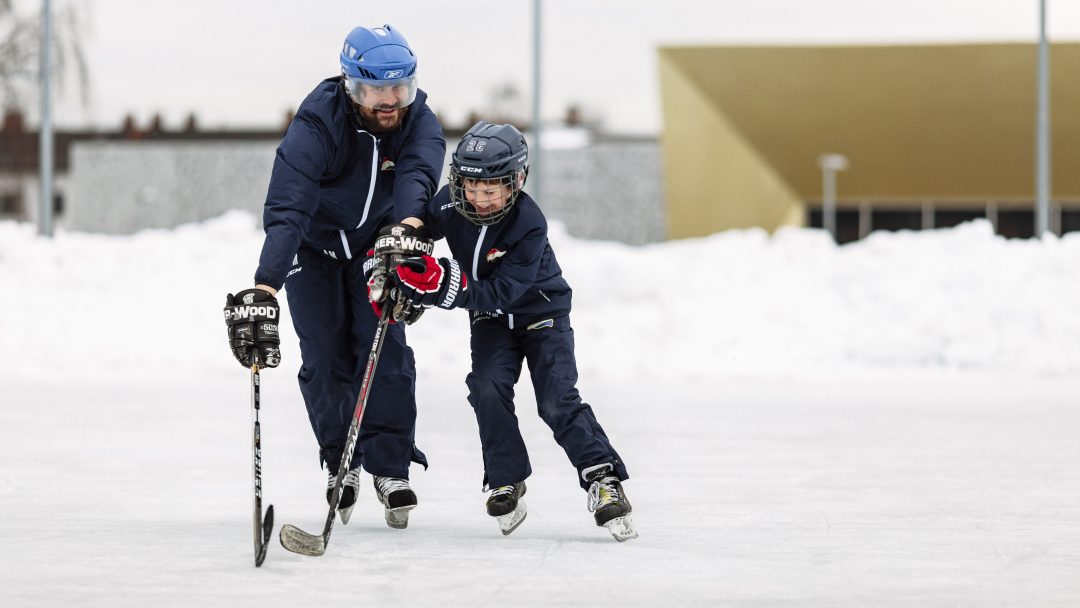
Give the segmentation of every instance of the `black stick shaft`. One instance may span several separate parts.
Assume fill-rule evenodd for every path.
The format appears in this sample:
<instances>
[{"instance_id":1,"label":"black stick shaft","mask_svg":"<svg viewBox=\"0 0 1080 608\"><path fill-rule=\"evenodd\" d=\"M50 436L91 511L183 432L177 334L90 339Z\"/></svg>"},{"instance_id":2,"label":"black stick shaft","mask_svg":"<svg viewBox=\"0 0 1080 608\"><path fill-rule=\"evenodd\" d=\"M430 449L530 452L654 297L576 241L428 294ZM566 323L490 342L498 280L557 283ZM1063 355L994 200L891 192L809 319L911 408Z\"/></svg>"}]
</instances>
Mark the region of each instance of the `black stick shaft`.
<instances>
[{"instance_id":1,"label":"black stick shaft","mask_svg":"<svg viewBox=\"0 0 1080 608\"><path fill-rule=\"evenodd\" d=\"M266 554L267 544L265 536L262 506L261 438L261 428L259 419L261 395L261 385L257 357L253 362L251 369L251 395L253 422L252 447L253 457L253 493L254 497L253 514L254 550L256 567L261 566Z\"/></svg>"}]
</instances>

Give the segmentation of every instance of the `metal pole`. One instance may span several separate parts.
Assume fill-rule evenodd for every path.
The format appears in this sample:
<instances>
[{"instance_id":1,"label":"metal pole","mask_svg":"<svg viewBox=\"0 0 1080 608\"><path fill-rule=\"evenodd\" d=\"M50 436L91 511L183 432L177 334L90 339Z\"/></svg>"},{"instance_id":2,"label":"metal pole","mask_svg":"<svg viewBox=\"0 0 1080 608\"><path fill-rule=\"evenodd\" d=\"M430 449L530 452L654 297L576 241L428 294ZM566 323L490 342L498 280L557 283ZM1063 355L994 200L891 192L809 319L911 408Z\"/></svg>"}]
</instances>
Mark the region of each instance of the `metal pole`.
<instances>
[{"instance_id":1,"label":"metal pole","mask_svg":"<svg viewBox=\"0 0 1080 608\"><path fill-rule=\"evenodd\" d=\"M1036 238L1050 231L1049 219L1050 191L1050 142L1049 91L1049 51L1046 34L1046 0L1040 0L1040 34L1038 50L1036 159Z\"/></svg>"},{"instance_id":2,"label":"metal pole","mask_svg":"<svg viewBox=\"0 0 1080 608\"><path fill-rule=\"evenodd\" d=\"M531 154L529 172L531 177L530 186L531 196L537 200L542 200L542 192L543 176L540 169L542 152L541 141L541 22L542 15L541 8L541 0L533 0L533 91L532 107L533 153Z\"/></svg>"},{"instance_id":3,"label":"metal pole","mask_svg":"<svg viewBox=\"0 0 1080 608\"><path fill-rule=\"evenodd\" d=\"M39 234L48 237L53 236L53 132L51 98L52 60L51 54L52 40L51 0L43 0L40 69L41 105L41 123L39 137L40 161L40 178L41 184L38 219Z\"/></svg>"},{"instance_id":4,"label":"metal pole","mask_svg":"<svg viewBox=\"0 0 1080 608\"><path fill-rule=\"evenodd\" d=\"M835 170L830 167L823 168L823 226L828 233L836 240L836 199Z\"/></svg>"},{"instance_id":5,"label":"metal pole","mask_svg":"<svg viewBox=\"0 0 1080 608\"><path fill-rule=\"evenodd\" d=\"M872 205L865 201L859 204L858 212L859 230L859 238L860 240L868 236L872 230Z\"/></svg>"},{"instance_id":6,"label":"metal pole","mask_svg":"<svg viewBox=\"0 0 1080 608\"><path fill-rule=\"evenodd\" d=\"M835 240L837 236L836 217L836 172L845 170L849 167L848 159L842 154L829 153L818 156L818 163L823 175L823 197L822 202L823 226Z\"/></svg>"}]
</instances>

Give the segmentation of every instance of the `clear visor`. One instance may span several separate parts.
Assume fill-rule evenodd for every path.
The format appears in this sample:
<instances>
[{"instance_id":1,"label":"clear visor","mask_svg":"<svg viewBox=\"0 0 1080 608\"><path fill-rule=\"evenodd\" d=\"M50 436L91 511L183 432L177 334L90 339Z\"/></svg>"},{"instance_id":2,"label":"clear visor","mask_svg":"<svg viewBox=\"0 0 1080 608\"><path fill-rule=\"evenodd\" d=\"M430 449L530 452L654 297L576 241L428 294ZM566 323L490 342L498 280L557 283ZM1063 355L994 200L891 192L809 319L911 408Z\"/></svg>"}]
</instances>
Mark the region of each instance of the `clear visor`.
<instances>
[{"instance_id":1,"label":"clear visor","mask_svg":"<svg viewBox=\"0 0 1080 608\"><path fill-rule=\"evenodd\" d=\"M491 225L496 223L508 214L516 201L521 189L523 178L520 171L510 175L492 179L477 179L465 177L456 172L452 167L449 180L450 195L457 212L476 225Z\"/></svg>"},{"instance_id":2,"label":"clear visor","mask_svg":"<svg viewBox=\"0 0 1080 608\"><path fill-rule=\"evenodd\" d=\"M344 85L351 99L360 106L372 109L382 109L387 110L405 107L411 104L416 96L417 87L416 76L394 80L381 80L377 81L354 78L344 74Z\"/></svg>"}]
</instances>

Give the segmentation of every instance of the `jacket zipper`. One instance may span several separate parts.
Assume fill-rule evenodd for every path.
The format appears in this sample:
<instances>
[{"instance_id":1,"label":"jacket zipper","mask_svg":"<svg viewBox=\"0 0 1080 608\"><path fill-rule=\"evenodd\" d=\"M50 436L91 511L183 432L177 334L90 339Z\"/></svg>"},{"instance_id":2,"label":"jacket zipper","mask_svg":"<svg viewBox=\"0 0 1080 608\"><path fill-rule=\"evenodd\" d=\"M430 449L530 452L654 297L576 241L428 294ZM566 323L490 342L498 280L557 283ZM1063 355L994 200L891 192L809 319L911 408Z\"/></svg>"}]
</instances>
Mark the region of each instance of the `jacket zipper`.
<instances>
[{"instance_id":1,"label":"jacket zipper","mask_svg":"<svg viewBox=\"0 0 1080 608\"><path fill-rule=\"evenodd\" d=\"M478 276L478 261L483 242L488 226L481 226L474 252L472 267L472 276L475 281ZM510 330L514 328L513 314L508 314L508 321ZM500 314L503 314L500 308L495 311Z\"/></svg>"},{"instance_id":2,"label":"jacket zipper","mask_svg":"<svg viewBox=\"0 0 1080 608\"><path fill-rule=\"evenodd\" d=\"M377 176L379 155L379 139L372 134L357 128L357 133L361 134L365 134L371 137L373 141L373 147L371 173L369 183L369 188L362 216L360 221L356 228L360 228L366 221L368 217L372 200ZM346 259L352 259L351 251L347 239L345 230L339 230L339 234L344 248Z\"/></svg>"},{"instance_id":3,"label":"jacket zipper","mask_svg":"<svg viewBox=\"0 0 1080 608\"><path fill-rule=\"evenodd\" d=\"M480 230L476 245L474 251L472 270L472 277L475 279L478 275L478 261L484 237L487 230L487 226L482 226Z\"/></svg>"}]
</instances>

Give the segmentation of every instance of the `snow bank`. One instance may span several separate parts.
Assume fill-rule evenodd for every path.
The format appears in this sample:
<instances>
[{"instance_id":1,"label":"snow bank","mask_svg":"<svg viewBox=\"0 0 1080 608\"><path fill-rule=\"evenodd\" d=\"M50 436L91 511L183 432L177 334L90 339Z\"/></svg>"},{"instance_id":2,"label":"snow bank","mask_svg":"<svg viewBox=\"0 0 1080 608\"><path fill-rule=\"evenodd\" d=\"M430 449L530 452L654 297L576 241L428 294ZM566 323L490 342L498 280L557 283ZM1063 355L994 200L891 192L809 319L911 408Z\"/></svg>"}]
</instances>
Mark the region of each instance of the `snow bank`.
<instances>
[{"instance_id":1,"label":"snow bank","mask_svg":"<svg viewBox=\"0 0 1080 608\"><path fill-rule=\"evenodd\" d=\"M925 232L876 233L860 243L837 247L821 231L804 229L729 231L702 238L636 247L571 238L556 224L550 239L574 291L574 320L582 373L614 378L697 379L724 373L850 368L955 368L1065 374L1080 371L1080 318L1071 307L1080 297L1080 235L1011 241L994 235L989 222L978 221L955 228ZM117 237L59 231L53 240L38 238L32 225L0 222L0 362L9 372L123 375L167 368L182 373L233 372L235 364L228 355L220 312L225 293L249 285L263 239L252 216L237 211L204 223ZM467 362L467 324L463 312L432 310L409 332L421 366L455 366L455 377ZM293 333L285 323L285 366L294 370L299 361Z\"/></svg>"}]
</instances>

